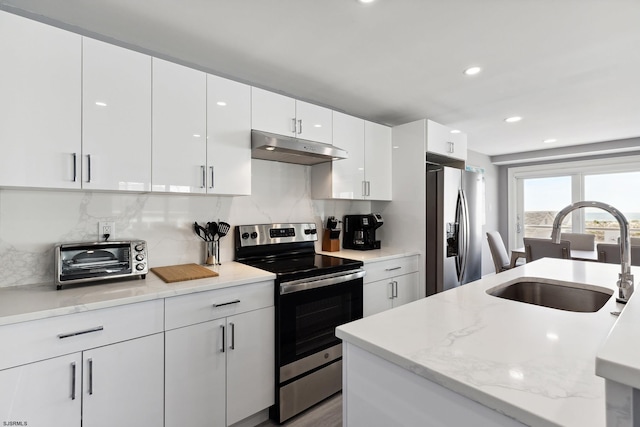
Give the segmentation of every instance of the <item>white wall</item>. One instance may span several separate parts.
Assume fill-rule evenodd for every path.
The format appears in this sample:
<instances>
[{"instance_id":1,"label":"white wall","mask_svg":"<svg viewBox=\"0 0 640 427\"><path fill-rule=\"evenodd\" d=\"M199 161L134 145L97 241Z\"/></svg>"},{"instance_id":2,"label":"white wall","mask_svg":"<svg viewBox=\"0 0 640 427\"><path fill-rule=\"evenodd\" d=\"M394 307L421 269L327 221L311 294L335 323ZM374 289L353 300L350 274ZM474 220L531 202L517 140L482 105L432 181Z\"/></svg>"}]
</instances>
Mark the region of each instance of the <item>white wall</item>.
<instances>
[{"instance_id":1,"label":"white wall","mask_svg":"<svg viewBox=\"0 0 640 427\"><path fill-rule=\"evenodd\" d=\"M499 168L491 163L489 156L473 151L469 150L466 165L484 169L485 191L485 224L482 231L482 276L492 273L495 273L495 269L486 237L486 231L494 231L499 229L499 223L498 214L499 210L498 195L498 180Z\"/></svg>"},{"instance_id":2,"label":"white wall","mask_svg":"<svg viewBox=\"0 0 640 427\"><path fill-rule=\"evenodd\" d=\"M54 246L58 243L76 241L96 241L99 221L115 221L115 239L143 239L148 242L150 267L187 263L202 263L204 255L204 244L193 232L193 222L203 223L222 220L234 225L261 223L314 221L320 228L328 216L371 212L370 201L336 201L310 200L310 167L258 160L252 160L252 196L227 197L146 193L131 194L98 192L0 189L0 287L53 282L54 270ZM233 229L221 241L221 262L228 262L234 258Z\"/></svg>"}]
</instances>

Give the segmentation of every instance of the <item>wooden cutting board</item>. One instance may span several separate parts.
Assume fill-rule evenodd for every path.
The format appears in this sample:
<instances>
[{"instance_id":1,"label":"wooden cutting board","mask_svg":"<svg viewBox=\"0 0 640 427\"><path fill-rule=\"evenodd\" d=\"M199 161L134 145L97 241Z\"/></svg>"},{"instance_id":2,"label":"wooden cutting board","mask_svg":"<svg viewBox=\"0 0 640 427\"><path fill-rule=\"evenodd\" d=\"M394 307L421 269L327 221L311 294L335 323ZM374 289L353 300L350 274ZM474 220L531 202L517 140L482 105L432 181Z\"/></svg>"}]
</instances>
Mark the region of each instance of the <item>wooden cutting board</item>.
<instances>
[{"instance_id":1,"label":"wooden cutting board","mask_svg":"<svg viewBox=\"0 0 640 427\"><path fill-rule=\"evenodd\" d=\"M218 273L197 264L192 263L190 264L186 264L151 268L151 271L160 277L164 281L167 283L171 283L218 276Z\"/></svg>"}]
</instances>

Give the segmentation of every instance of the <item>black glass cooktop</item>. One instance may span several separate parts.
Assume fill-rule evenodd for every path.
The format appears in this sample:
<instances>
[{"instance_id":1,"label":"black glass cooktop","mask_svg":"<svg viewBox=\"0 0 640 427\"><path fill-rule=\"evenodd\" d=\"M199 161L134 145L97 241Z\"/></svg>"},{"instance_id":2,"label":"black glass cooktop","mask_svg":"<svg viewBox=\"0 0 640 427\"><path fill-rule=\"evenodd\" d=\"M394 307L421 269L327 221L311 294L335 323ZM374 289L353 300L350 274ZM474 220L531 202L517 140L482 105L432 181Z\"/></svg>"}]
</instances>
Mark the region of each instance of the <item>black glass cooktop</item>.
<instances>
[{"instance_id":1,"label":"black glass cooktop","mask_svg":"<svg viewBox=\"0 0 640 427\"><path fill-rule=\"evenodd\" d=\"M296 256L260 259L262 260L240 261L246 264L277 274L280 278L287 276L298 275L307 277L326 274L354 269L362 267L363 263L360 261L318 254L305 254Z\"/></svg>"}]
</instances>

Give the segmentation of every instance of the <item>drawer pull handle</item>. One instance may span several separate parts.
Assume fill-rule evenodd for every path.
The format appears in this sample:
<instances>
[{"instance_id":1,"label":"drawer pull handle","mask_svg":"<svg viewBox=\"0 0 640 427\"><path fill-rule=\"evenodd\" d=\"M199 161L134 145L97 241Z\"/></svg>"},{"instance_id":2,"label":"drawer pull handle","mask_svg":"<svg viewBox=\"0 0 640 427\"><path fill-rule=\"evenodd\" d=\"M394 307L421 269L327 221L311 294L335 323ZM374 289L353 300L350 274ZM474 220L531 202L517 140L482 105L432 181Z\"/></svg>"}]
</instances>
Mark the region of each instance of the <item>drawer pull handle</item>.
<instances>
[{"instance_id":1,"label":"drawer pull handle","mask_svg":"<svg viewBox=\"0 0 640 427\"><path fill-rule=\"evenodd\" d=\"M68 333L60 334L58 336L59 339L62 339L79 335L101 331L105 328L103 326L99 326L97 327L85 330Z\"/></svg>"},{"instance_id":2,"label":"drawer pull handle","mask_svg":"<svg viewBox=\"0 0 640 427\"><path fill-rule=\"evenodd\" d=\"M238 299L235 300L223 303L219 303L219 304L214 303L213 306L215 308L224 306L229 305L236 304L242 302Z\"/></svg>"},{"instance_id":3,"label":"drawer pull handle","mask_svg":"<svg viewBox=\"0 0 640 427\"><path fill-rule=\"evenodd\" d=\"M72 374L71 379L72 383L71 400L75 400L76 398L76 363L72 361L71 366Z\"/></svg>"},{"instance_id":4,"label":"drawer pull handle","mask_svg":"<svg viewBox=\"0 0 640 427\"><path fill-rule=\"evenodd\" d=\"M386 271L391 271L398 270L402 268L401 266L396 266L398 267L388 268L384 270Z\"/></svg>"}]
</instances>

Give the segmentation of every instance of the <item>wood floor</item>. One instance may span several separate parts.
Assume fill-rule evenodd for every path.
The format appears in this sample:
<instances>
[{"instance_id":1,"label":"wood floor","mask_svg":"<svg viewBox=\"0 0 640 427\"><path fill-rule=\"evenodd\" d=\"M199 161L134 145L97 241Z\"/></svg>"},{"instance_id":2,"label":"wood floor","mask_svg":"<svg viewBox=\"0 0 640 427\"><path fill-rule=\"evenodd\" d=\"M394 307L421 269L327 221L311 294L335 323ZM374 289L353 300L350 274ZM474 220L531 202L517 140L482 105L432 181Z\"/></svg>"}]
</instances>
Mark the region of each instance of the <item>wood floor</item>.
<instances>
[{"instance_id":1,"label":"wood floor","mask_svg":"<svg viewBox=\"0 0 640 427\"><path fill-rule=\"evenodd\" d=\"M286 427L342 427L342 394L338 393L319 404L292 418L282 425ZM267 420L256 427L270 427L280 425L270 420Z\"/></svg>"}]
</instances>

